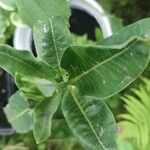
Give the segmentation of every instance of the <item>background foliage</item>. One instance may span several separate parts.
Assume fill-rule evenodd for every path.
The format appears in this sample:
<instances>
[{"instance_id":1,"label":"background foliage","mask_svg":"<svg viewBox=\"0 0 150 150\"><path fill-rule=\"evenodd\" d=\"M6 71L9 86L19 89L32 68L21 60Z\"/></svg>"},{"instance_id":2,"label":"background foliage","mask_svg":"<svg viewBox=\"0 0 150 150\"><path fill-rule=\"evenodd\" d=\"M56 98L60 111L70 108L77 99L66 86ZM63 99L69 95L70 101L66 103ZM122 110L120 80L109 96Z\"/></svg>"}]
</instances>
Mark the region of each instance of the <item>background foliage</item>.
<instances>
[{"instance_id":1,"label":"background foliage","mask_svg":"<svg viewBox=\"0 0 150 150\"><path fill-rule=\"evenodd\" d=\"M127 112L119 115L118 118L122 119L121 120L118 125L121 127L122 131L119 138L128 139L133 143L135 149L142 150L148 150L149 146L150 136L150 118L149 120L150 112L150 80L146 78L142 78L143 83L139 85L139 88L137 89L133 88L131 89L132 93L132 95L129 95L127 94L123 97L120 98L125 102L124 107L126 108Z\"/></svg>"}]
</instances>

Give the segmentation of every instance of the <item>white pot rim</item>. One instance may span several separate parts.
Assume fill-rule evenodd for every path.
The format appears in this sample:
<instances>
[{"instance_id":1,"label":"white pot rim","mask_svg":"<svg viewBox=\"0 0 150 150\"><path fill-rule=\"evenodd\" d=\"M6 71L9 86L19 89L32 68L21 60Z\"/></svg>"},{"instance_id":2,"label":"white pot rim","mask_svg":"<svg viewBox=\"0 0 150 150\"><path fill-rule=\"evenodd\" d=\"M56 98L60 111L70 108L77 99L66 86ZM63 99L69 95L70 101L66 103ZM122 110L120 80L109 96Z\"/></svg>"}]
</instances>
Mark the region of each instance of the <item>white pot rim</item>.
<instances>
[{"instance_id":1,"label":"white pot rim","mask_svg":"<svg viewBox=\"0 0 150 150\"><path fill-rule=\"evenodd\" d=\"M112 35L112 31L111 24L109 18L105 12L100 4L94 0L70 0L70 7L76 9L82 10L84 11L95 18L99 25L102 30L103 36L104 38L108 37ZM32 48L32 43L31 45L32 39L32 32L30 28L26 27L17 27L14 35L13 44L16 49L21 50L31 50Z\"/></svg>"}]
</instances>

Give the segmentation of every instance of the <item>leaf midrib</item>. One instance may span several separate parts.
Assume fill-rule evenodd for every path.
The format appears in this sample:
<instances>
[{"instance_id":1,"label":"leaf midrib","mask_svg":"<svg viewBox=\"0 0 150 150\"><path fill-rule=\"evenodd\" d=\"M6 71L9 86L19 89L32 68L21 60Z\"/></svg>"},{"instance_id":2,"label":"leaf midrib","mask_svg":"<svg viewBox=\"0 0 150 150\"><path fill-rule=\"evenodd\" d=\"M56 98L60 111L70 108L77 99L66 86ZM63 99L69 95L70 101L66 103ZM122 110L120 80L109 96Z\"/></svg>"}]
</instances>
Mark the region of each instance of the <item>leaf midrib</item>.
<instances>
[{"instance_id":1,"label":"leaf midrib","mask_svg":"<svg viewBox=\"0 0 150 150\"><path fill-rule=\"evenodd\" d=\"M36 72L41 76L47 79L47 75L46 77L45 75L40 73L38 70L27 63L21 60L22 59L17 59L17 57L10 56L9 54L4 53L1 51L0 50L0 54L7 56L10 58L11 58L17 61L26 65L30 68L34 70Z\"/></svg>"},{"instance_id":2,"label":"leaf midrib","mask_svg":"<svg viewBox=\"0 0 150 150\"><path fill-rule=\"evenodd\" d=\"M24 110L17 115L17 116L10 120L10 122L12 122L19 118L24 114L29 111L29 108L28 108Z\"/></svg>"},{"instance_id":3,"label":"leaf midrib","mask_svg":"<svg viewBox=\"0 0 150 150\"><path fill-rule=\"evenodd\" d=\"M47 121L48 116L47 115L44 119L44 123L41 133L41 137L40 135L39 140L40 142L40 138L41 140L43 136L48 123L47 124L48 119ZM51 116L48 118L51 119ZM50 129L50 126L49 127Z\"/></svg>"},{"instance_id":4,"label":"leaf midrib","mask_svg":"<svg viewBox=\"0 0 150 150\"><path fill-rule=\"evenodd\" d=\"M44 116L44 121L42 121L43 122L42 129L40 136L34 136L39 138L36 139L38 144L40 141L43 140L43 136L45 131L47 131L45 130L47 126L49 120L47 118L51 119L52 118L51 115L49 117L48 114L46 113L46 115ZM36 111L34 111L34 115L35 117L34 118L35 121L36 119L38 120L36 116ZM35 130L34 130L34 135L36 135L37 132L35 132ZM39 109L38 106L36 108L38 108ZM48 109L51 109L48 107ZM45 111L47 111L47 109ZM50 124L51 127L51 124ZM39 104L40 105L40 104ZM39 119L40 120L40 119ZM49 127L50 128L50 127Z\"/></svg>"},{"instance_id":5,"label":"leaf midrib","mask_svg":"<svg viewBox=\"0 0 150 150\"><path fill-rule=\"evenodd\" d=\"M45 115L44 119L43 123L44 121L42 128L43 126L40 136L38 137L38 141L36 142L40 142L43 137L45 136L44 133L48 134L47 133L50 135L51 133L52 120L53 116L57 109L59 105L58 105L52 109L53 108L52 105L54 104L50 103L53 101L51 100L55 100L55 98L47 101L48 102L49 102L47 107L45 111L46 111L46 115ZM46 130L47 128L49 132L45 132ZM40 109L38 107L38 106L36 108ZM36 113L36 111L33 112ZM48 125L49 123L49 127ZM36 135L35 137L37 137ZM36 117L35 118L36 120Z\"/></svg>"},{"instance_id":6,"label":"leaf midrib","mask_svg":"<svg viewBox=\"0 0 150 150\"><path fill-rule=\"evenodd\" d=\"M53 24L51 20L52 19L49 19L50 23L50 26L53 40L54 48L56 53L57 61L59 69L60 69L60 60L57 47L56 44L56 42L54 36Z\"/></svg>"},{"instance_id":7,"label":"leaf midrib","mask_svg":"<svg viewBox=\"0 0 150 150\"><path fill-rule=\"evenodd\" d=\"M106 150L106 148L99 138L92 124L85 113L82 107L78 101L78 100L75 95L73 91L71 89L70 91L71 95L74 101L78 107L85 119L89 125L91 129L93 132L92 132L95 136L98 141L99 144L100 142L100 144L104 149L105 150Z\"/></svg>"},{"instance_id":8,"label":"leaf midrib","mask_svg":"<svg viewBox=\"0 0 150 150\"><path fill-rule=\"evenodd\" d=\"M77 76L72 79L67 81L66 83L68 84L72 84L72 83L77 81L82 78L86 75L93 71L97 68L112 60L117 57L121 55L125 52L129 50L129 47L131 47L139 41L139 39L134 39L136 40L132 42L130 46L129 44L129 46L124 48L124 50L116 54L115 54L111 57L105 60L104 61L97 64L86 71L81 73L81 74Z\"/></svg>"}]
</instances>

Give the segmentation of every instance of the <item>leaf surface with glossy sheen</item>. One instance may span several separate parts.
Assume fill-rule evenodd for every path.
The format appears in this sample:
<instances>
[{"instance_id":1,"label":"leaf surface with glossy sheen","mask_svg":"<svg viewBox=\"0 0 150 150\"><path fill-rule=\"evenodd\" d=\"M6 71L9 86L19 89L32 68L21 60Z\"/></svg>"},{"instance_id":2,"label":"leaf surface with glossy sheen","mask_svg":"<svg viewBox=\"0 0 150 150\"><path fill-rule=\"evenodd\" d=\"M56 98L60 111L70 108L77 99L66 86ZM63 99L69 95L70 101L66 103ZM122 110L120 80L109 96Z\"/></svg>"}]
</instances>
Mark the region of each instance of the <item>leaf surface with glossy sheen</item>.
<instances>
[{"instance_id":1,"label":"leaf surface with glossy sheen","mask_svg":"<svg viewBox=\"0 0 150 150\"><path fill-rule=\"evenodd\" d=\"M67 22L61 17L57 17L55 18L50 18L45 21L38 21L38 22L34 27L33 33L34 35L34 39L38 57L49 64L53 67L55 68L59 68L61 59L64 52L69 46L71 42L71 37L68 27L69 29Z\"/></svg>"},{"instance_id":2,"label":"leaf surface with glossy sheen","mask_svg":"<svg viewBox=\"0 0 150 150\"><path fill-rule=\"evenodd\" d=\"M31 53L27 51L22 51L14 50L16 49L9 47L11 46L0 45L0 66L12 75L15 76L16 73L20 73L24 75L25 76L35 76L40 78L44 78L49 80L53 80L55 78L56 74L56 72L48 65L42 61L40 61L33 56L32 53Z\"/></svg>"},{"instance_id":3,"label":"leaf surface with glossy sheen","mask_svg":"<svg viewBox=\"0 0 150 150\"><path fill-rule=\"evenodd\" d=\"M92 97L86 96L80 97L76 92L75 88L72 86L70 86L68 91L66 95L65 95L63 99L62 106L63 113L70 128L73 132L75 136L79 139L80 142L91 150L100 150L115 149L116 143L115 145L116 135L116 123L114 118L110 110L107 106L102 100Z\"/></svg>"},{"instance_id":4,"label":"leaf surface with glossy sheen","mask_svg":"<svg viewBox=\"0 0 150 150\"><path fill-rule=\"evenodd\" d=\"M70 46L65 52L62 59L62 68L66 70L70 74L69 81L65 84L71 84L78 87L79 91L81 95L87 95L97 97L104 99L108 98L121 91L137 78L144 70L149 62L150 56L150 48L149 41L140 39L135 37L126 42L122 45L106 46Z\"/></svg>"},{"instance_id":5,"label":"leaf surface with glossy sheen","mask_svg":"<svg viewBox=\"0 0 150 150\"><path fill-rule=\"evenodd\" d=\"M58 108L58 107L60 103L60 96L61 95L57 94L51 98L46 99L41 102L35 107L34 112L34 126L33 130L34 136L36 140L37 143L40 143L46 140L51 134L52 118L54 114Z\"/></svg>"}]
</instances>

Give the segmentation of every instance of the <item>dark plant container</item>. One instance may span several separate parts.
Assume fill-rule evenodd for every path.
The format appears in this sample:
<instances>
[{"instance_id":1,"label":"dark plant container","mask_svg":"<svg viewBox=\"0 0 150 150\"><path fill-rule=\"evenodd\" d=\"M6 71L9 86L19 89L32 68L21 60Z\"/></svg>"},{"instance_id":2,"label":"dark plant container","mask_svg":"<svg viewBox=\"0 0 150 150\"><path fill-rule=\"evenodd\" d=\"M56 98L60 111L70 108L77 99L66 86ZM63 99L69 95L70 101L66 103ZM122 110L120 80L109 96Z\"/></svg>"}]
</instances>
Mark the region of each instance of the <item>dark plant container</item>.
<instances>
[{"instance_id":1,"label":"dark plant container","mask_svg":"<svg viewBox=\"0 0 150 150\"><path fill-rule=\"evenodd\" d=\"M8 122L3 110L3 108L7 105L9 97L11 96L14 91L13 85L14 86L12 79L12 77L2 69L0 67L0 135L9 135L13 133L14 131L11 127L11 126Z\"/></svg>"}]
</instances>

